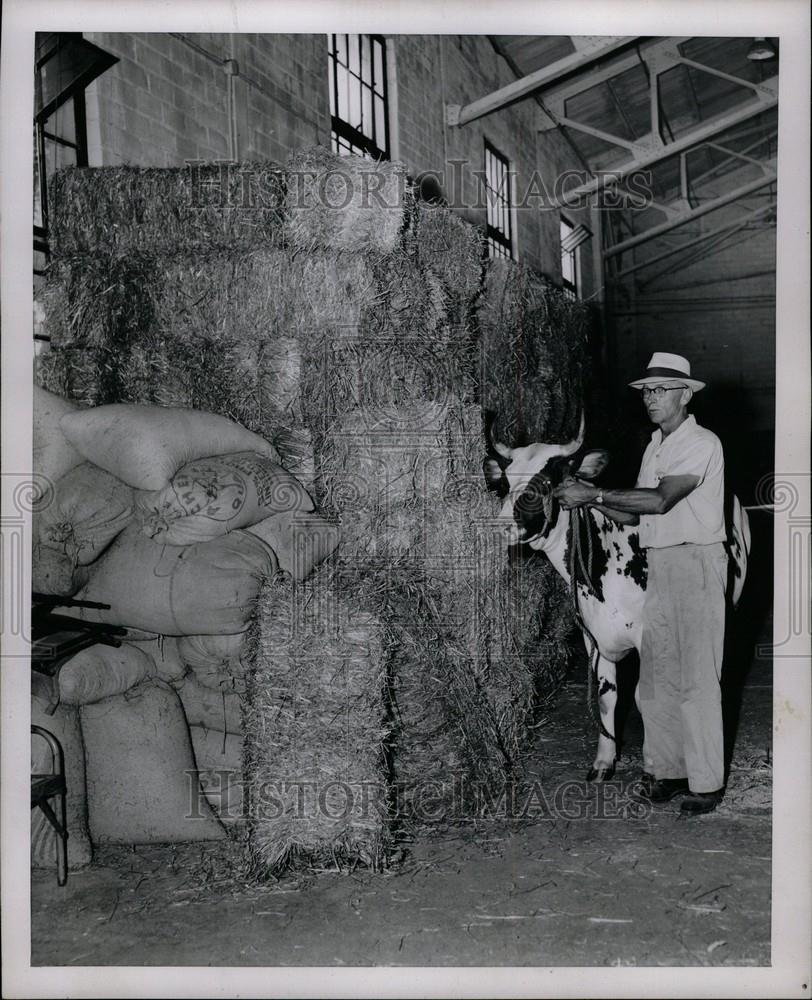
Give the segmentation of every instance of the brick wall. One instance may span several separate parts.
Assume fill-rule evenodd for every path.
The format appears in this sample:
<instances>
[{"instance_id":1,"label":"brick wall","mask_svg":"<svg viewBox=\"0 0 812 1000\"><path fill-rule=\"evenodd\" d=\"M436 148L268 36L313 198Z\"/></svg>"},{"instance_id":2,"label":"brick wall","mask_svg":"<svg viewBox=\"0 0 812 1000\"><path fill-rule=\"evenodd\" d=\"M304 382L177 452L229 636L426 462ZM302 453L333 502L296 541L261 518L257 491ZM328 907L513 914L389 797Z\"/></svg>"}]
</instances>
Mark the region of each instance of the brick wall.
<instances>
[{"instance_id":1,"label":"brick wall","mask_svg":"<svg viewBox=\"0 0 812 1000\"><path fill-rule=\"evenodd\" d=\"M177 166L189 159L222 159L230 156L227 59L235 59L240 70L234 84L238 158L283 161L291 150L330 141L326 43L325 35L187 34L179 38L166 34L91 33L86 37L121 60L92 85L87 96L91 163ZM414 177L425 171L437 172L455 209L468 220L484 227L486 214L482 184L474 172L484 170L484 138L510 160L518 202L515 215L518 258L560 282L560 254L557 210L540 212L540 197L521 203L537 168L548 186L557 171L573 165L568 149L539 144L540 107L530 98L457 129L445 125L445 103L464 105L516 78L484 36L391 36L387 42L396 94L392 102L394 151ZM592 293L591 254L588 245L582 252L584 295Z\"/></svg>"}]
</instances>

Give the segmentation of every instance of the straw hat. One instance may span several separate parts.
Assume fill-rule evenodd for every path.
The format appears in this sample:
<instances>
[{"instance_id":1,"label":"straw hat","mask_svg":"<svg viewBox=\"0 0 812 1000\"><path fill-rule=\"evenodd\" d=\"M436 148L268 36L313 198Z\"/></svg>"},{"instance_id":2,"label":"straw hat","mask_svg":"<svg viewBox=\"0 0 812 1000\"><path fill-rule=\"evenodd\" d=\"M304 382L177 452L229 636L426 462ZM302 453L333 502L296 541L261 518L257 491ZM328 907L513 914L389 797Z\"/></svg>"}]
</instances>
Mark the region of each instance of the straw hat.
<instances>
[{"instance_id":1,"label":"straw hat","mask_svg":"<svg viewBox=\"0 0 812 1000\"><path fill-rule=\"evenodd\" d=\"M645 373L643 377L629 383L630 387L641 389L647 385L662 383L665 380L676 380L683 383L694 391L698 391L706 386L704 382L691 378L691 371L690 362L680 355L661 352L655 352L652 356Z\"/></svg>"}]
</instances>

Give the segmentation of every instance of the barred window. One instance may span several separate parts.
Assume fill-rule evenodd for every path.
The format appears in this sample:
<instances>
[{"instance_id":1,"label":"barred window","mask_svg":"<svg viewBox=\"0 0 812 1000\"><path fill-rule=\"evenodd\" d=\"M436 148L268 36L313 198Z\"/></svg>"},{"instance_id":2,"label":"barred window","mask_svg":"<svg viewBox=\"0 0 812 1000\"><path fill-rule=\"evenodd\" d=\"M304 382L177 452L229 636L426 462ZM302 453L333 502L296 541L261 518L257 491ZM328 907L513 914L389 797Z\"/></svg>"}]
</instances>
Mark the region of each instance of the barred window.
<instances>
[{"instance_id":1,"label":"barred window","mask_svg":"<svg viewBox=\"0 0 812 1000\"><path fill-rule=\"evenodd\" d=\"M512 258L514 254L511 212L512 212L509 161L490 144L485 141L485 164L486 230L489 258Z\"/></svg>"},{"instance_id":2,"label":"barred window","mask_svg":"<svg viewBox=\"0 0 812 1000\"><path fill-rule=\"evenodd\" d=\"M377 160L390 158L388 102L386 75L386 50L384 37L377 35L330 34L328 38L328 70L333 151L340 155L360 154Z\"/></svg>"},{"instance_id":3,"label":"barred window","mask_svg":"<svg viewBox=\"0 0 812 1000\"><path fill-rule=\"evenodd\" d=\"M564 292L567 297L574 300L580 296L580 266L579 243L575 242L577 227L563 216L560 221L562 283Z\"/></svg>"}]
</instances>

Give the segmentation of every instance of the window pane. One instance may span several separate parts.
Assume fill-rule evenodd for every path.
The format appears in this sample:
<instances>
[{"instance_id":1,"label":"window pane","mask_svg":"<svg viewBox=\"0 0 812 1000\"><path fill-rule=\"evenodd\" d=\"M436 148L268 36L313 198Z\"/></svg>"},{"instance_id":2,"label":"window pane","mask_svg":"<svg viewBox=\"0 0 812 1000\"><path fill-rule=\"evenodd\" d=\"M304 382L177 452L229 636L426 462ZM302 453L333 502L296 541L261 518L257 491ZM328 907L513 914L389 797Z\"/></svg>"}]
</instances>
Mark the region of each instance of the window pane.
<instances>
[{"instance_id":1,"label":"window pane","mask_svg":"<svg viewBox=\"0 0 812 1000\"><path fill-rule=\"evenodd\" d=\"M349 67L352 72L360 76L360 56L359 35L349 35Z\"/></svg>"},{"instance_id":2,"label":"window pane","mask_svg":"<svg viewBox=\"0 0 812 1000\"><path fill-rule=\"evenodd\" d=\"M573 255L566 252L562 254L562 276L565 281L571 284L575 284L575 279Z\"/></svg>"},{"instance_id":3,"label":"window pane","mask_svg":"<svg viewBox=\"0 0 812 1000\"><path fill-rule=\"evenodd\" d=\"M377 93L384 95L386 82L383 64L383 48L379 41L373 40L374 64L374 73L375 89Z\"/></svg>"},{"instance_id":4,"label":"window pane","mask_svg":"<svg viewBox=\"0 0 812 1000\"><path fill-rule=\"evenodd\" d=\"M376 96L374 101L375 105L375 123L374 140L379 147L383 149L386 139L385 116L385 109L383 99Z\"/></svg>"},{"instance_id":5,"label":"window pane","mask_svg":"<svg viewBox=\"0 0 812 1000\"><path fill-rule=\"evenodd\" d=\"M332 34L327 34L327 42L328 60L335 57L336 52L335 45L335 38L336 36Z\"/></svg>"},{"instance_id":6,"label":"window pane","mask_svg":"<svg viewBox=\"0 0 812 1000\"><path fill-rule=\"evenodd\" d=\"M337 56L340 64L347 65L347 34L340 34L336 36L337 46Z\"/></svg>"},{"instance_id":7,"label":"window pane","mask_svg":"<svg viewBox=\"0 0 812 1000\"><path fill-rule=\"evenodd\" d=\"M328 59L328 74L329 96L329 104L331 116L337 113L334 74L334 62L332 59Z\"/></svg>"},{"instance_id":8,"label":"window pane","mask_svg":"<svg viewBox=\"0 0 812 1000\"><path fill-rule=\"evenodd\" d=\"M67 167L76 165L76 150L71 147L66 147L45 138L45 147L46 176L50 176L54 171Z\"/></svg>"},{"instance_id":9,"label":"window pane","mask_svg":"<svg viewBox=\"0 0 812 1000\"><path fill-rule=\"evenodd\" d=\"M75 127L75 115L73 98L71 98L52 115L48 118L45 124L45 131L58 136L70 142L76 142Z\"/></svg>"},{"instance_id":10,"label":"window pane","mask_svg":"<svg viewBox=\"0 0 812 1000\"><path fill-rule=\"evenodd\" d=\"M361 113L360 86L357 80L352 76L348 74L349 96L349 112L347 120L353 127L360 130L361 126Z\"/></svg>"},{"instance_id":11,"label":"window pane","mask_svg":"<svg viewBox=\"0 0 812 1000\"><path fill-rule=\"evenodd\" d=\"M375 128L373 120L372 101L372 91L367 87L363 87L362 93L363 101L362 109L363 115L362 120L361 131L366 135L375 137Z\"/></svg>"},{"instance_id":12,"label":"window pane","mask_svg":"<svg viewBox=\"0 0 812 1000\"><path fill-rule=\"evenodd\" d=\"M34 132L33 167L34 206L33 217L33 224L41 227L42 223L41 188L39 157L39 151L37 139L37 131L35 127Z\"/></svg>"},{"instance_id":13,"label":"window pane","mask_svg":"<svg viewBox=\"0 0 812 1000\"><path fill-rule=\"evenodd\" d=\"M372 67L371 63L370 42L369 36L363 35L361 38L361 74L362 80L366 83L371 84L371 75Z\"/></svg>"},{"instance_id":14,"label":"window pane","mask_svg":"<svg viewBox=\"0 0 812 1000\"><path fill-rule=\"evenodd\" d=\"M347 94L348 84L348 75L347 70L339 64L337 72L338 96L338 117L347 120L348 114L348 98Z\"/></svg>"}]
</instances>

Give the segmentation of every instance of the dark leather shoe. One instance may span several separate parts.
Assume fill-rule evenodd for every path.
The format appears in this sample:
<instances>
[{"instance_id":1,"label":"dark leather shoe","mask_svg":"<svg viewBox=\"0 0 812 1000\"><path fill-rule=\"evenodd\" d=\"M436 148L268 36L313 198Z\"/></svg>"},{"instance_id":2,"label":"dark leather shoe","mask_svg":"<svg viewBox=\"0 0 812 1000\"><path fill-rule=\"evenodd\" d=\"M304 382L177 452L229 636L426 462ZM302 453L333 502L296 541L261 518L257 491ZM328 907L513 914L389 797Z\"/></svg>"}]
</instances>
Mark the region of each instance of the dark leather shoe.
<instances>
[{"instance_id":1,"label":"dark leather shoe","mask_svg":"<svg viewBox=\"0 0 812 1000\"><path fill-rule=\"evenodd\" d=\"M664 803L669 801L678 795L689 793L689 786L687 777L678 779L660 779L655 781L647 791L644 787L640 792L641 797L649 800L654 803Z\"/></svg>"},{"instance_id":2,"label":"dark leather shoe","mask_svg":"<svg viewBox=\"0 0 812 1000\"><path fill-rule=\"evenodd\" d=\"M691 815L696 815L710 812L714 810L721 801L723 794L723 788L712 792L702 793L692 792L687 795L680 804L681 812Z\"/></svg>"}]
</instances>

